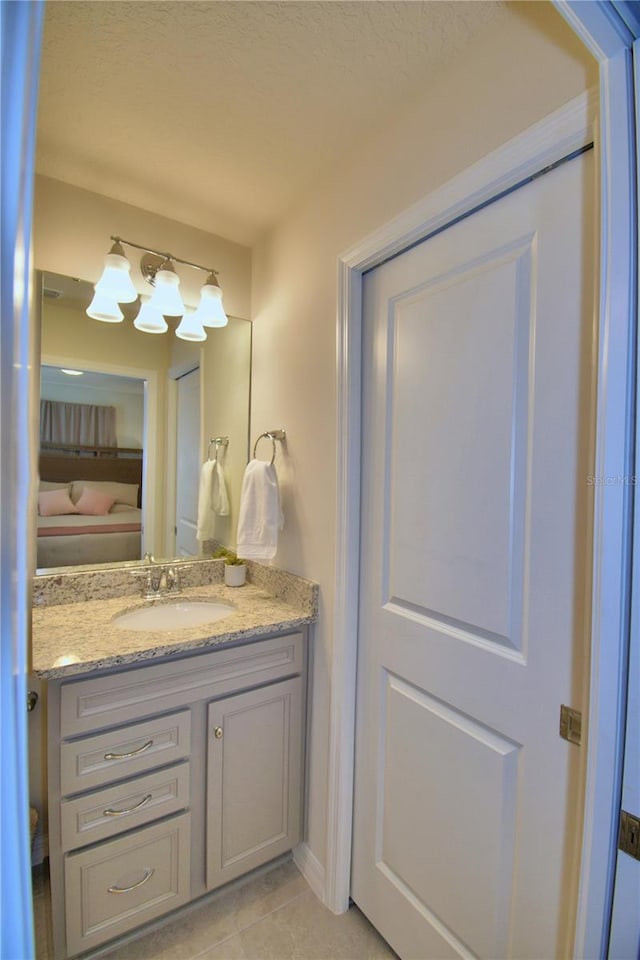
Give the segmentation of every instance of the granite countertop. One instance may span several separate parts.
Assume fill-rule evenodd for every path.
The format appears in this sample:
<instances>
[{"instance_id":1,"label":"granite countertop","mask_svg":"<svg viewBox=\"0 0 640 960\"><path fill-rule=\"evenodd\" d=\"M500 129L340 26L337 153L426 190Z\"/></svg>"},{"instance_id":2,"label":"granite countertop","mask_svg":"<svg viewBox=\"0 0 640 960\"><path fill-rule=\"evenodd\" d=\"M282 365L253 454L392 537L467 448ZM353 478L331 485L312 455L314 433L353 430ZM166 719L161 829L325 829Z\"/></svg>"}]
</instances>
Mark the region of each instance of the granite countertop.
<instances>
[{"instance_id":1,"label":"granite countertop","mask_svg":"<svg viewBox=\"0 0 640 960\"><path fill-rule=\"evenodd\" d=\"M45 679L66 677L208 648L225 643L254 639L291 630L313 622L317 615L317 589L315 584L301 580L293 596L278 596L262 583L249 583L237 588L227 587L221 582L189 586L174 594L151 600L130 594L116 597L98 598L34 607L32 614L32 674ZM232 605L236 611L218 622L166 631L134 631L113 624L113 618L124 612L173 601L194 599L218 601ZM299 579L288 576L290 581Z\"/></svg>"}]
</instances>

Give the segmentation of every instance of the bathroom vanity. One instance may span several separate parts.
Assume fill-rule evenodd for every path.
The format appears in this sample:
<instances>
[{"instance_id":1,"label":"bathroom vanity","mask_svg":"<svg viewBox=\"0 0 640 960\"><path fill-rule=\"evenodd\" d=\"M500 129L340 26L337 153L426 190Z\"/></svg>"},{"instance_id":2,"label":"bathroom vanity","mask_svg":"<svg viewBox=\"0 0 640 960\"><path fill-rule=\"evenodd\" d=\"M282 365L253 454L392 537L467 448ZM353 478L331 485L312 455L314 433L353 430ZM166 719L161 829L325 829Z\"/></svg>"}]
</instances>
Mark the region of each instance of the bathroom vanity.
<instances>
[{"instance_id":1,"label":"bathroom vanity","mask_svg":"<svg viewBox=\"0 0 640 960\"><path fill-rule=\"evenodd\" d=\"M189 902L293 848L302 838L307 632L316 615L316 586L286 575L280 597L277 578L233 590L216 581L221 572L211 564L216 582L183 588L180 598L231 603L234 612L210 625L146 632L116 626L122 613L148 606L148 601L128 595L34 608L34 673L48 680L48 768L49 844L54 947L57 960L88 951ZM256 571L255 577L268 578L279 571Z\"/></svg>"}]
</instances>

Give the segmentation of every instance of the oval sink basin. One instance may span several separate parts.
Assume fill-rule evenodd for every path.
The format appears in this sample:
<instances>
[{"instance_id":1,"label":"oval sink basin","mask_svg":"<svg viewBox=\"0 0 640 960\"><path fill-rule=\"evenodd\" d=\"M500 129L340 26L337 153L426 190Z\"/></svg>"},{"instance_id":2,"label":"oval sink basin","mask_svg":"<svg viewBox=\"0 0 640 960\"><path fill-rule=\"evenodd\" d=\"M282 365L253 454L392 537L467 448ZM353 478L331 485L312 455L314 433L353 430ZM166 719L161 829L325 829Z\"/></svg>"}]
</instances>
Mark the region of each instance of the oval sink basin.
<instances>
[{"instance_id":1,"label":"oval sink basin","mask_svg":"<svg viewBox=\"0 0 640 960\"><path fill-rule=\"evenodd\" d=\"M126 612L114 617L113 622L116 626L130 630L147 631L168 631L208 624L221 620L234 612L235 608L226 603L211 601L185 600L176 600Z\"/></svg>"}]
</instances>

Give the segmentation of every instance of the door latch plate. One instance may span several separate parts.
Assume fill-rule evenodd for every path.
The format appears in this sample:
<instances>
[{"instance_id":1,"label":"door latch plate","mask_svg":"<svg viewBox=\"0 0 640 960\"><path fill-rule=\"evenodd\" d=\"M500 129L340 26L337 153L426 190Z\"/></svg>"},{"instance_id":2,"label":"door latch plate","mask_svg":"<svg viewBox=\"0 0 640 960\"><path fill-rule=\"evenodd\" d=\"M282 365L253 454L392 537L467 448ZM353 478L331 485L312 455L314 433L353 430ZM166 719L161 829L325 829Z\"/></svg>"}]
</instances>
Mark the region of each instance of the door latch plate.
<instances>
[{"instance_id":1,"label":"door latch plate","mask_svg":"<svg viewBox=\"0 0 640 960\"><path fill-rule=\"evenodd\" d=\"M619 838L619 849L634 858L640 861L640 817L637 817L623 810L621 812Z\"/></svg>"},{"instance_id":2,"label":"door latch plate","mask_svg":"<svg viewBox=\"0 0 640 960\"><path fill-rule=\"evenodd\" d=\"M568 741L579 745L581 742L582 717L581 712L562 704L560 710L560 717L559 732L561 737Z\"/></svg>"}]
</instances>

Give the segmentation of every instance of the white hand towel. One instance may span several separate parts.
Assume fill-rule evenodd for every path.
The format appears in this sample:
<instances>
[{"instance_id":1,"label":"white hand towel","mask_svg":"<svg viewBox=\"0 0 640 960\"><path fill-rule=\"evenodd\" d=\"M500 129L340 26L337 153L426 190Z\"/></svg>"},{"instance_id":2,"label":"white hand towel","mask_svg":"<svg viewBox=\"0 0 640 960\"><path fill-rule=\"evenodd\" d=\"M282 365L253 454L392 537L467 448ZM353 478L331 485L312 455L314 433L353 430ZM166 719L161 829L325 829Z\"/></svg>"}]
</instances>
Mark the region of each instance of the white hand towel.
<instances>
[{"instance_id":1,"label":"white hand towel","mask_svg":"<svg viewBox=\"0 0 640 960\"><path fill-rule=\"evenodd\" d=\"M215 461L206 460L202 467L200 477L196 537L201 542L212 539L214 534L215 515L213 509L213 481Z\"/></svg>"},{"instance_id":2,"label":"white hand towel","mask_svg":"<svg viewBox=\"0 0 640 960\"><path fill-rule=\"evenodd\" d=\"M275 556L277 550L278 532L283 526L283 518L280 506L280 498L276 471L273 465L264 461L254 459L250 461L246 468L243 480L240 504L237 538L237 554L239 558L262 561L269 560Z\"/></svg>"},{"instance_id":3,"label":"white hand towel","mask_svg":"<svg viewBox=\"0 0 640 960\"><path fill-rule=\"evenodd\" d=\"M214 462L213 477L212 505L214 513L220 516L227 516L230 511L226 480L223 467L217 456Z\"/></svg>"}]
</instances>

